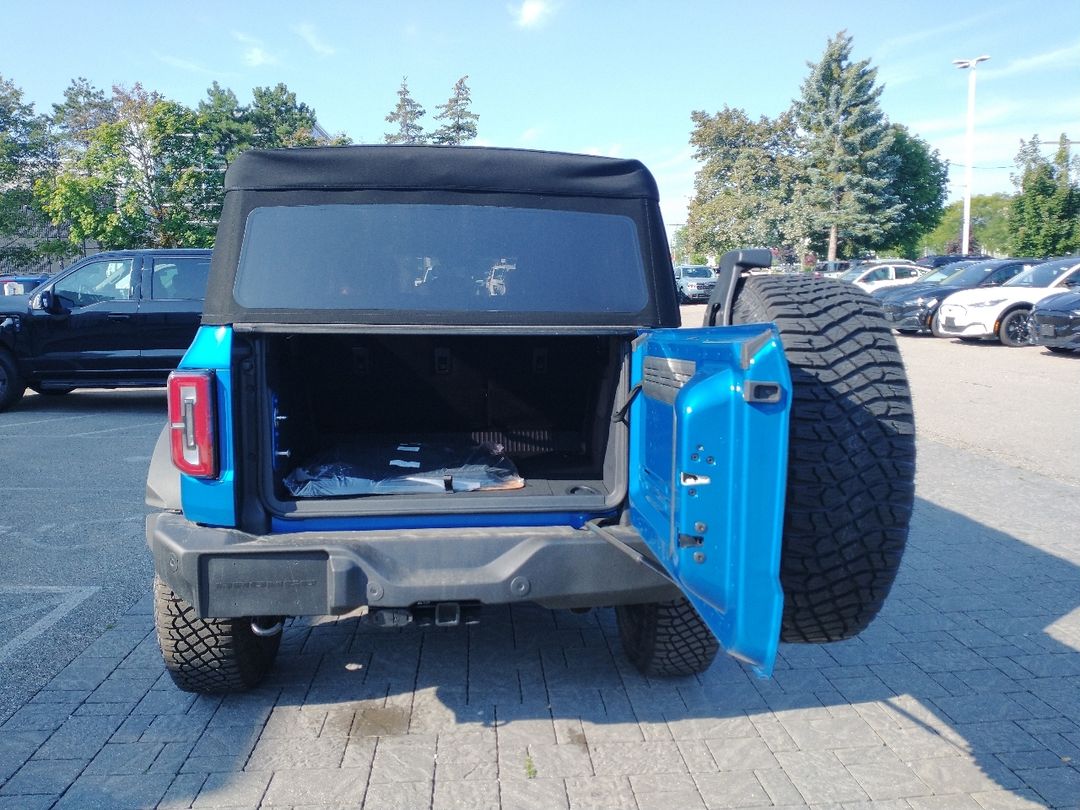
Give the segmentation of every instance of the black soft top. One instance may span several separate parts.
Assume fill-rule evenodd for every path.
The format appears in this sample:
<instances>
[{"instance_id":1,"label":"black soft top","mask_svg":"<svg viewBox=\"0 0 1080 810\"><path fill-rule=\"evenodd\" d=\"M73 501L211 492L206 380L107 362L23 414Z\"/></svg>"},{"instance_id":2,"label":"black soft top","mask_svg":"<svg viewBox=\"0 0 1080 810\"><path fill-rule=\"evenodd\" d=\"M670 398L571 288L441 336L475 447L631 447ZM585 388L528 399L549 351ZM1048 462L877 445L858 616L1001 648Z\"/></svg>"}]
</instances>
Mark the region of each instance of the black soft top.
<instances>
[{"instance_id":1,"label":"black soft top","mask_svg":"<svg viewBox=\"0 0 1080 810\"><path fill-rule=\"evenodd\" d=\"M431 190L528 194L658 200L658 191L653 177L640 161L574 154L499 148L367 145L363 146L248 151L240 155L226 172L225 191L338 190Z\"/></svg>"},{"instance_id":2,"label":"black soft top","mask_svg":"<svg viewBox=\"0 0 1080 810\"><path fill-rule=\"evenodd\" d=\"M651 327L679 325L679 314L666 236L659 211L657 186L650 172L639 161L586 155L485 147L368 145L358 146L246 151L226 171L224 204L216 241L203 321L208 324L315 324L453 326ZM236 293L238 272L249 215L256 209L284 206L368 205L381 203L492 206L613 214L632 219L638 234L648 302L636 312L613 312L597 306L593 312L521 312L374 310L305 307L291 308L245 307Z\"/></svg>"}]
</instances>

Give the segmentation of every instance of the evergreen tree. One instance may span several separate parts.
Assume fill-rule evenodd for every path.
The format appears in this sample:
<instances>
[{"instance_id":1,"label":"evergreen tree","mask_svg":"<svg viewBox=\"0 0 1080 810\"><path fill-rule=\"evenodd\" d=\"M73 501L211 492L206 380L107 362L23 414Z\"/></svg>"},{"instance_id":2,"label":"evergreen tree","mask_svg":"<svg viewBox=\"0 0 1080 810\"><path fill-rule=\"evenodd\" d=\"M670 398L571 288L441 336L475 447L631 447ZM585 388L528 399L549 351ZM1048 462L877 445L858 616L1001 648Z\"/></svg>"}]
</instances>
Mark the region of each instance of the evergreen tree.
<instances>
[{"instance_id":1,"label":"evergreen tree","mask_svg":"<svg viewBox=\"0 0 1080 810\"><path fill-rule=\"evenodd\" d=\"M468 75L462 77L455 83L452 95L446 104L436 105L440 112L434 120L447 122L434 131L431 138L434 143L442 145L458 145L477 138L477 123L479 116L471 111L471 94L466 82Z\"/></svg>"},{"instance_id":2,"label":"evergreen tree","mask_svg":"<svg viewBox=\"0 0 1080 810\"><path fill-rule=\"evenodd\" d=\"M56 129L62 144L62 151L69 156L74 152L82 151L89 145L91 134L101 124L112 122L117 119L117 113L111 101L102 90L95 87L84 77L75 78L64 92L64 103L54 104L51 119L52 126Z\"/></svg>"},{"instance_id":3,"label":"evergreen tree","mask_svg":"<svg viewBox=\"0 0 1080 810\"><path fill-rule=\"evenodd\" d=\"M403 77L401 85L398 91L398 101L393 111L384 118L389 123L398 125L397 131L385 134L385 142L389 144L421 144L427 142L427 138L419 121L426 114L426 110L416 101L411 97L407 83L407 77Z\"/></svg>"},{"instance_id":4,"label":"evergreen tree","mask_svg":"<svg viewBox=\"0 0 1080 810\"><path fill-rule=\"evenodd\" d=\"M1064 255L1080 251L1080 181L1071 181L1070 171L1080 169L1076 161L1070 158L1068 137L1062 133L1057 151L1052 159L1045 158L1041 151L1042 147L1037 135L1027 142L1022 142L1016 161L1019 172L1012 178L1018 189L1010 207L1009 220L1012 233L1011 249L1019 255L1047 256Z\"/></svg>"},{"instance_id":5,"label":"evergreen tree","mask_svg":"<svg viewBox=\"0 0 1080 810\"><path fill-rule=\"evenodd\" d=\"M298 101L295 93L290 91L283 82L273 87L257 87L253 89L253 103L247 111L247 117L253 129L254 145L260 148L274 148L318 145L316 134L317 123L314 109Z\"/></svg>"},{"instance_id":6,"label":"evergreen tree","mask_svg":"<svg viewBox=\"0 0 1080 810\"><path fill-rule=\"evenodd\" d=\"M903 207L892 189L897 162L892 150L893 136L878 102L882 89L875 85L877 71L867 60L851 62L852 38L841 31L830 40L820 61L810 65L811 72L802 85L801 99L796 103L797 119L806 140L808 178L807 201L812 209L815 228L822 237L827 231L829 260L835 260L841 238L848 243L847 252L880 246L902 213Z\"/></svg>"}]
</instances>

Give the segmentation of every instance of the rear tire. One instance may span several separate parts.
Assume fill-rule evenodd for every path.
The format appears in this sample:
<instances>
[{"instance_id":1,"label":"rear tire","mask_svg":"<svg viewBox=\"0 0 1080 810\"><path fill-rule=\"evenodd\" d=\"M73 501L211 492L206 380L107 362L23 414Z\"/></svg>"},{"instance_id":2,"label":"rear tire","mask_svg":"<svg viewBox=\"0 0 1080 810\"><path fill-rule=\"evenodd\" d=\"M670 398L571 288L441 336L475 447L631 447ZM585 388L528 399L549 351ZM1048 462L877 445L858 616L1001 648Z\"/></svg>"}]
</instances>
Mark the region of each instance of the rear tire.
<instances>
[{"instance_id":1,"label":"rear tire","mask_svg":"<svg viewBox=\"0 0 1080 810\"><path fill-rule=\"evenodd\" d=\"M194 609L156 576L154 583L154 609L156 630L165 665L175 684L184 691L202 693L215 693L243 691L257 685L266 675L274 662L282 635L259 637L251 630L251 619L202 619L195 616Z\"/></svg>"},{"instance_id":2,"label":"rear tire","mask_svg":"<svg viewBox=\"0 0 1080 810\"><path fill-rule=\"evenodd\" d=\"M998 338L1003 345L1011 347L1031 346L1031 334L1029 321L1030 309L1026 308L1018 308L1005 315L1000 322L998 332Z\"/></svg>"},{"instance_id":3,"label":"rear tire","mask_svg":"<svg viewBox=\"0 0 1080 810\"><path fill-rule=\"evenodd\" d=\"M667 602L617 606L615 610L620 639L627 657L643 674L661 676L691 675L705 671L713 662L719 650L719 644L691 604L685 599L681 598Z\"/></svg>"},{"instance_id":4,"label":"rear tire","mask_svg":"<svg viewBox=\"0 0 1080 810\"><path fill-rule=\"evenodd\" d=\"M776 276L751 276L743 280L734 302L733 319L736 323L774 322L779 329L792 377L793 397L790 421L788 473L780 576L784 594L781 640L788 642L829 642L854 637L877 615L895 579L906 543L913 504L915 460L914 423L908 383L894 337L876 302L851 285L833 280Z\"/></svg>"},{"instance_id":5,"label":"rear tire","mask_svg":"<svg viewBox=\"0 0 1080 810\"><path fill-rule=\"evenodd\" d=\"M22 397L25 391L26 385L18 371L13 357L6 351L0 348L0 412L6 410L17 403Z\"/></svg>"}]
</instances>

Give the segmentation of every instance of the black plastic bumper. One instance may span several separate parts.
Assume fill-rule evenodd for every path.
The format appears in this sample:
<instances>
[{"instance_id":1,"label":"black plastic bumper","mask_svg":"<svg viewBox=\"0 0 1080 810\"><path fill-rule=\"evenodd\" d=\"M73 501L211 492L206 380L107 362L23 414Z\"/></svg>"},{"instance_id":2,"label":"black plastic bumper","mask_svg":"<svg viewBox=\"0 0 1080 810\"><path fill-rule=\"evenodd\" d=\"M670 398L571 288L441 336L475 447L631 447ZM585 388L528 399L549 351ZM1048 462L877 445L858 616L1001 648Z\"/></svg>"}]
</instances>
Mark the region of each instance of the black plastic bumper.
<instances>
[{"instance_id":1,"label":"black plastic bumper","mask_svg":"<svg viewBox=\"0 0 1080 810\"><path fill-rule=\"evenodd\" d=\"M364 604L374 607L408 607L421 602L476 602L495 604L530 601L552 608L584 607L662 601L679 596L676 587L591 532L566 527L442 529L283 534L256 536L235 530L199 526L174 513L154 513L147 517L147 537L158 575L203 618L267 615L320 615L345 613ZM609 530L646 555L644 544L632 529L616 527Z\"/></svg>"}]
</instances>

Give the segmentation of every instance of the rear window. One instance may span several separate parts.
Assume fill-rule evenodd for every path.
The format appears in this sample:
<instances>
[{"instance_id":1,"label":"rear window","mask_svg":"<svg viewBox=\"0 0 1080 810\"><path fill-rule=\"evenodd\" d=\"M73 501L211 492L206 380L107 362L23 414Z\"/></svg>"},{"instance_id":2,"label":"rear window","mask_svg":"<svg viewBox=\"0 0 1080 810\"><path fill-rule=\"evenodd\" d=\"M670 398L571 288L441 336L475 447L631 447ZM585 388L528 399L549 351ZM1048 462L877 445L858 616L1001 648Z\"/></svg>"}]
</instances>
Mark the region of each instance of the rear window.
<instances>
[{"instance_id":1,"label":"rear window","mask_svg":"<svg viewBox=\"0 0 1080 810\"><path fill-rule=\"evenodd\" d=\"M249 212L233 291L237 304L250 309L310 309L442 311L637 312L648 303L644 266L635 224L629 217L574 211L490 206L382 203L260 207Z\"/></svg>"}]
</instances>

